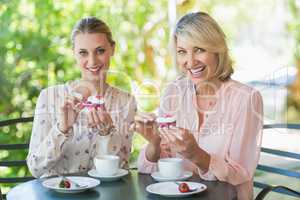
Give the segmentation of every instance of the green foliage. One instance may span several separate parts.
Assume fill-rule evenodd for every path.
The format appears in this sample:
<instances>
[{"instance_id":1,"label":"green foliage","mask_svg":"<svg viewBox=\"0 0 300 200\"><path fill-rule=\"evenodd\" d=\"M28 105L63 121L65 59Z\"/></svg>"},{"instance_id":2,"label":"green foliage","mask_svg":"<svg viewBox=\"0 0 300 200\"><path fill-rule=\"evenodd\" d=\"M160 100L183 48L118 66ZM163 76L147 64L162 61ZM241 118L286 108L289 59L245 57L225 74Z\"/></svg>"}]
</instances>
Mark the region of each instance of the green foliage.
<instances>
[{"instance_id":1,"label":"green foliage","mask_svg":"<svg viewBox=\"0 0 300 200\"><path fill-rule=\"evenodd\" d=\"M300 89L299 91L300 83L300 71L299 73L300 65L300 19L299 21L300 14L300 10L299 1L295 0L289 0L288 3L289 9L291 13L291 16L287 27L289 31L293 37L294 43L294 60L295 65L298 69L298 71L296 79L293 84L289 87L289 94L287 100L287 120L291 123L299 123L300 121Z\"/></svg>"},{"instance_id":2,"label":"green foliage","mask_svg":"<svg viewBox=\"0 0 300 200\"><path fill-rule=\"evenodd\" d=\"M292 19L288 25L288 28L290 32L291 32L293 36L295 41L296 41L295 46L295 54L296 58L300 59L300 19L299 21L300 15L300 9L299 5L298 5L296 0L289 0L289 8L291 12L292 16Z\"/></svg>"},{"instance_id":3,"label":"green foliage","mask_svg":"<svg viewBox=\"0 0 300 200\"><path fill-rule=\"evenodd\" d=\"M132 93L138 92L137 88L142 85L145 78L151 79L158 88L162 82L155 82L163 76L158 77L156 62L157 59L163 60L164 66L159 66L167 69L171 67L170 59L167 55L168 37L167 12L161 12L167 9L167 0L152 2L145 0L124 1L118 0L104 1L92 0L86 1L80 0L76 1L66 0L55 1L49 0L16 0L6 1L2 0L0 4L0 97L0 120L29 116L33 116L35 105L38 95L42 88L80 78L80 73L73 58L70 37L72 28L79 19L86 16L95 16L107 22L113 33L113 37L117 43L115 54L111 63L111 70L108 75L108 82L117 87ZM31 123L18 126L1 128L0 143L23 143L29 141L31 130ZM148 102L146 98L142 102L143 110L153 111L157 107L159 94L156 94L157 90L140 90L145 91L147 95L153 95L155 99ZM30 174L26 169L2 168L0 172L0 176L21 176ZM0 155L0 160L25 159L27 152L10 152L2 151ZM134 153L132 159L135 160L139 148L144 142L139 136L134 143L138 145L133 147Z\"/></svg>"}]
</instances>

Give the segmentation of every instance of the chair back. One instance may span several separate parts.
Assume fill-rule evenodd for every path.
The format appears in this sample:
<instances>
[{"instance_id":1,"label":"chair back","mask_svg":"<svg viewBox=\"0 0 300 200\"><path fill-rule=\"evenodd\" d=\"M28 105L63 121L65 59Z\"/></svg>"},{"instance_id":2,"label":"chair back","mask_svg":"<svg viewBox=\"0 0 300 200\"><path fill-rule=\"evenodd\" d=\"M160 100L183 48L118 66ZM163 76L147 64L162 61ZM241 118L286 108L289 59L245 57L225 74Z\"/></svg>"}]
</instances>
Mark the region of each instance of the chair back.
<instances>
[{"instance_id":1,"label":"chair back","mask_svg":"<svg viewBox=\"0 0 300 200\"><path fill-rule=\"evenodd\" d=\"M17 183L29 181L34 179L34 177L30 176L26 176L22 177L0 177L0 184L7 184L12 185ZM9 152L18 150L25 151L29 148L29 144L27 143L23 143L21 144L0 144L0 152L3 151L9 151ZM7 167L11 168L20 167L26 167L27 169L27 164L25 158L21 160L0 160L0 167ZM0 128L2 127L14 125L18 123L26 123L31 122L33 121L33 117L29 117L27 118L22 118L0 121ZM6 197L6 194L2 194L1 190L0 189L1 195L1 199Z\"/></svg>"},{"instance_id":2,"label":"chair back","mask_svg":"<svg viewBox=\"0 0 300 200\"><path fill-rule=\"evenodd\" d=\"M260 200L264 198L266 194L273 191L274 192L296 197L299 197L299 192L285 186L280 185L274 186L266 183L255 181L254 182L254 187L260 188L264 189L257 195L256 200ZM275 166L270 166L262 164L258 164L257 169L257 170L266 172L271 173L278 174L283 176L296 178L300 180L300 174L299 172L287 169L280 168ZM261 152L282 157L284 158L288 158L298 160L300 160L300 154L292 152L283 151L269 148L262 147ZM277 128L284 129L295 129L300 130L300 124L266 124L268 125L264 125L264 129L279 129Z\"/></svg>"}]
</instances>

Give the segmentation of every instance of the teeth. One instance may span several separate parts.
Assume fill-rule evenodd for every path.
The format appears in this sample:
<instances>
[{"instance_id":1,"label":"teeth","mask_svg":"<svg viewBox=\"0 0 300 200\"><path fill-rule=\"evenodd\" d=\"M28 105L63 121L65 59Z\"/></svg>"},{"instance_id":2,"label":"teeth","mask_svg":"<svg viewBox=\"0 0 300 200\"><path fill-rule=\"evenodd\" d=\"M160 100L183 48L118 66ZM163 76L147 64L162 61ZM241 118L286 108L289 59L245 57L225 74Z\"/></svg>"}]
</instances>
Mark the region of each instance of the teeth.
<instances>
[{"instance_id":1,"label":"teeth","mask_svg":"<svg viewBox=\"0 0 300 200\"><path fill-rule=\"evenodd\" d=\"M205 66L203 66L198 68L192 69L190 69L191 73L196 75L201 73L205 68Z\"/></svg>"},{"instance_id":2,"label":"teeth","mask_svg":"<svg viewBox=\"0 0 300 200\"><path fill-rule=\"evenodd\" d=\"M88 68L89 71L95 72L99 70L100 68L101 67L97 67L95 68Z\"/></svg>"}]
</instances>

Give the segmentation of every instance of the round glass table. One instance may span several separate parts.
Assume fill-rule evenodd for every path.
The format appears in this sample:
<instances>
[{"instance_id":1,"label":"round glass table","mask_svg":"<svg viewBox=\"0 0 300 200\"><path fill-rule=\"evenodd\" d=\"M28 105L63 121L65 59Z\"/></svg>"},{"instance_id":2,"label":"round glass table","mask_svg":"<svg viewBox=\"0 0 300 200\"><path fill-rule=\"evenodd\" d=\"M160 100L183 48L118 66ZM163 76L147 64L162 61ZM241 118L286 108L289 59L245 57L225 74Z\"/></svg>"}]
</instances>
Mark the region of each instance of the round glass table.
<instances>
[{"instance_id":1,"label":"round glass table","mask_svg":"<svg viewBox=\"0 0 300 200\"><path fill-rule=\"evenodd\" d=\"M173 199L177 198L169 198L151 194L146 191L147 186L155 182L153 178L149 175L144 174L140 174L135 170L130 170L129 174L118 181L112 182L101 182L101 184L95 188L81 193L73 194L58 193L43 187L41 183L45 179L37 179L20 184L10 190L7 196L7 200L24 200L22 199L31 200L60 200L64 199L73 200L117 200L128 200ZM204 184L208 187L205 191L186 198L184 199L193 200L202 200L206 199L213 200L232 200L236 198L236 192L234 186L224 182L214 181L204 181L197 177L193 177L187 181L200 182Z\"/></svg>"}]
</instances>

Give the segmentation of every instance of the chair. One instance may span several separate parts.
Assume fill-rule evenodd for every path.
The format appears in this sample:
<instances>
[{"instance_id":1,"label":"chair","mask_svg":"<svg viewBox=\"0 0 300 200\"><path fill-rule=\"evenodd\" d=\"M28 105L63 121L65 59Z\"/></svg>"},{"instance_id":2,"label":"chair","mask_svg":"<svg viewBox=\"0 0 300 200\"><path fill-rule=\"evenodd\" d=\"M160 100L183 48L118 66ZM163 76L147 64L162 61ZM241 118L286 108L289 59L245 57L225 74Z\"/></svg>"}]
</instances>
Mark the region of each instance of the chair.
<instances>
[{"instance_id":1,"label":"chair","mask_svg":"<svg viewBox=\"0 0 300 200\"><path fill-rule=\"evenodd\" d=\"M0 200L3 200L2 196L1 187L0 190Z\"/></svg>"},{"instance_id":2,"label":"chair","mask_svg":"<svg viewBox=\"0 0 300 200\"><path fill-rule=\"evenodd\" d=\"M268 186L263 189L256 197L255 200L263 200L269 192L274 191L280 192L280 191L284 193L287 192L294 194L293 196L300 197L300 192L298 192L289 188L284 186L279 185L277 186Z\"/></svg>"},{"instance_id":3,"label":"chair","mask_svg":"<svg viewBox=\"0 0 300 200\"><path fill-rule=\"evenodd\" d=\"M254 182L254 186L262 189L257 196L255 200L259 200L264 199L264 198L267 194L271 192L275 192L279 193L296 197L300 197L300 192L282 185L278 185L274 186L259 182L255 181ZM257 170L265 171L266 172L273 173L289 177L293 177L299 179L300 181L300 173L298 172L280 168L276 167L259 164L258 163ZM267 148L262 147L261 151L265 153L266 153L283 157L291 158L293 159L300 160L300 154L278 150ZM264 125L264 129L282 128L289 129L299 129L300 131L300 124L272 124L268 125Z\"/></svg>"},{"instance_id":4,"label":"chair","mask_svg":"<svg viewBox=\"0 0 300 200\"><path fill-rule=\"evenodd\" d=\"M31 176L28 176L24 177L0 177L0 183L16 183L25 182L33 179L35 178ZM0 151L7 150L24 150L28 149L29 145L28 143L23 143L25 144L0 144ZM27 117L29 118L24 118L14 119L3 121L0 122L0 127L8 126L13 125L19 123L33 122L33 117ZM0 167L14 167L27 166L27 164L25 160L16 160L14 161L0 161ZM1 199L6 198L6 194L2 194L2 193L0 189Z\"/></svg>"}]
</instances>

